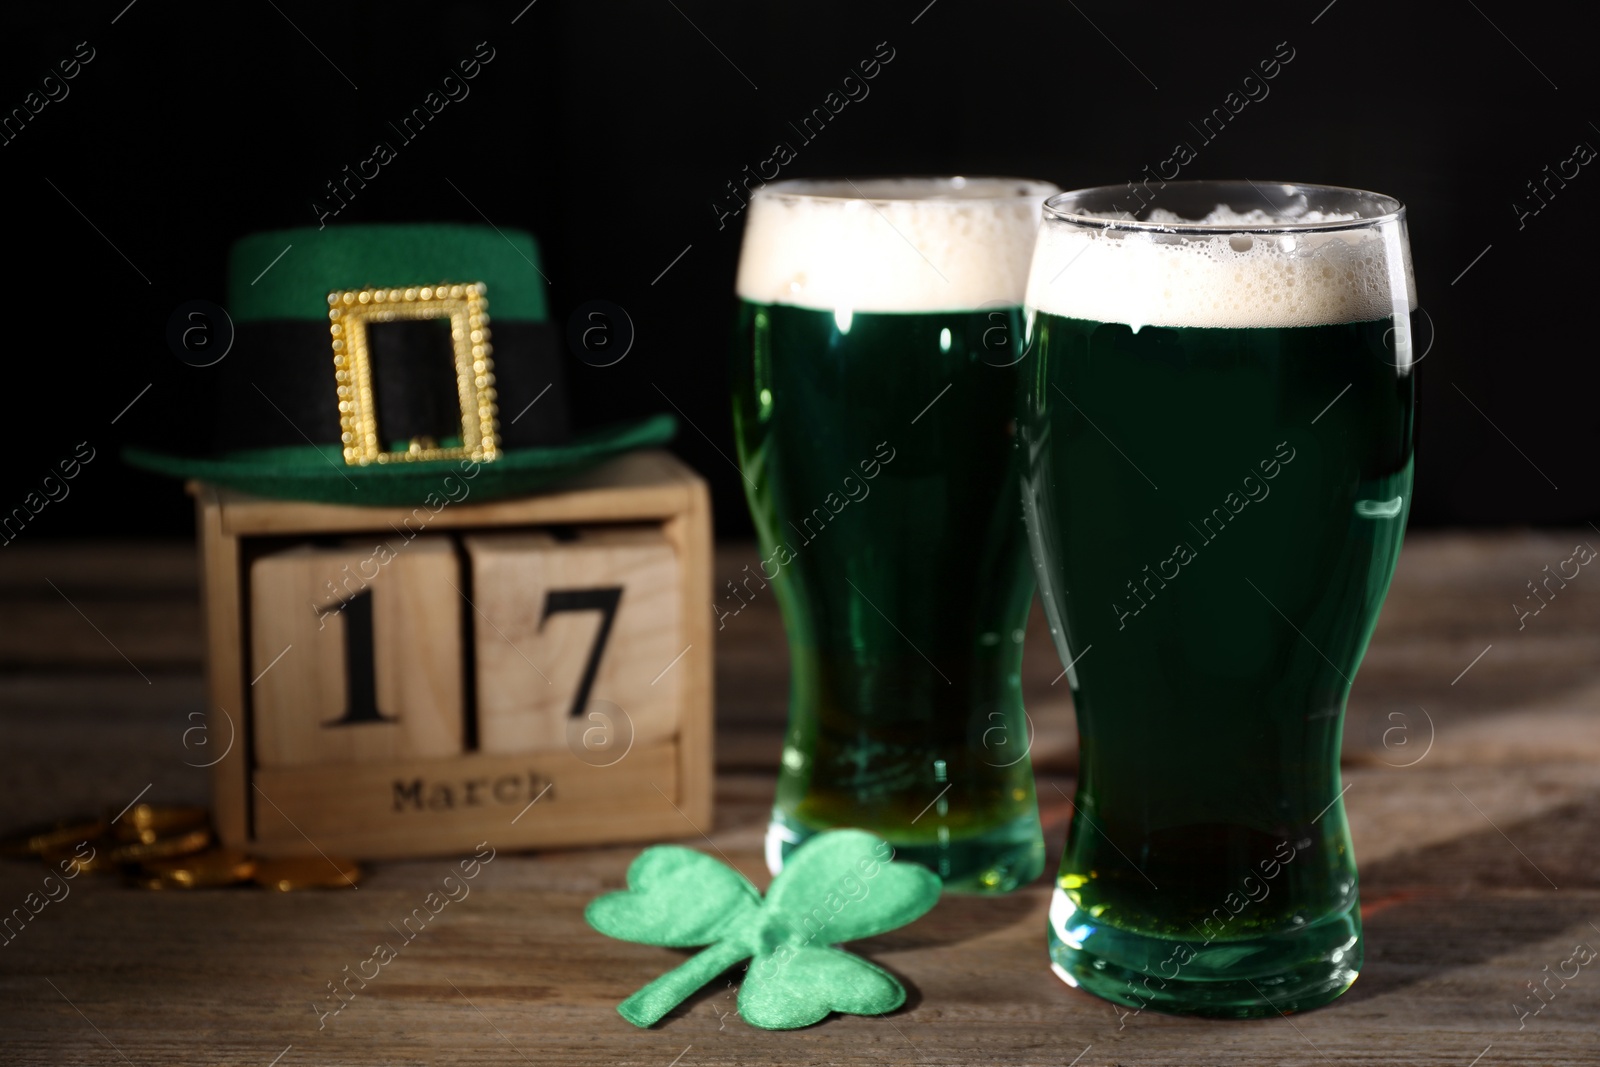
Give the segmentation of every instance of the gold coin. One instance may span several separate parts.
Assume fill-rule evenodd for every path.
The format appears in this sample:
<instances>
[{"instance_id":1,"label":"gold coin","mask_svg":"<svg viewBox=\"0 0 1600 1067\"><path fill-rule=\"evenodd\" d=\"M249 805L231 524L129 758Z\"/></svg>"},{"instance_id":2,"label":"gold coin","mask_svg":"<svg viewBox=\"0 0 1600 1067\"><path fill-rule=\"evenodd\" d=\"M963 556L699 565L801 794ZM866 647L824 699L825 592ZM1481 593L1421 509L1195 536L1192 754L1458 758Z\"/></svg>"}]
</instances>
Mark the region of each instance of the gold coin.
<instances>
[{"instance_id":1,"label":"gold coin","mask_svg":"<svg viewBox=\"0 0 1600 1067\"><path fill-rule=\"evenodd\" d=\"M167 837L209 825L210 817L208 809L202 806L168 806L139 803L128 810L112 824L113 835L121 841L136 841L149 844L160 838Z\"/></svg>"},{"instance_id":2,"label":"gold coin","mask_svg":"<svg viewBox=\"0 0 1600 1067\"><path fill-rule=\"evenodd\" d=\"M112 858L112 853L119 843L109 838L95 838L88 842L91 849L87 855L83 855L76 849L69 851L64 850L47 852L42 857L45 863L70 878L82 873L103 873L117 869L121 865Z\"/></svg>"},{"instance_id":3,"label":"gold coin","mask_svg":"<svg viewBox=\"0 0 1600 1067\"><path fill-rule=\"evenodd\" d=\"M149 861L142 865L142 877L136 877L136 883L146 888L207 888L231 885L250 879L255 870L256 861L240 852L225 848L216 848L190 855ZM161 885L150 885L152 879Z\"/></svg>"},{"instance_id":4,"label":"gold coin","mask_svg":"<svg viewBox=\"0 0 1600 1067\"><path fill-rule=\"evenodd\" d=\"M208 825L169 836L157 837L150 841L137 840L123 842L108 850L108 859L114 863L132 863L191 854L205 849L211 842L211 832Z\"/></svg>"},{"instance_id":5,"label":"gold coin","mask_svg":"<svg viewBox=\"0 0 1600 1067\"><path fill-rule=\"evenodd\" d=\"M84 841L96 838L105 833L106 825L103 820L89 819L75 819L58 821L30 827L0 839L0 855L13 858L22 858L67 850Z\"/></svg>"},{"instance_id":6,"label":"gold coin","mask_svg":"<svg viewBox=\"0 0 1600 1067\"><path fill-rule=\"evenodd\" d=\"M356 862L345 858L317 856L259 860L252 878L262 886L279 891L291 891L316 888L341 888L352 886L362 878L364 872Z\"/></svg>"}]
</instances>

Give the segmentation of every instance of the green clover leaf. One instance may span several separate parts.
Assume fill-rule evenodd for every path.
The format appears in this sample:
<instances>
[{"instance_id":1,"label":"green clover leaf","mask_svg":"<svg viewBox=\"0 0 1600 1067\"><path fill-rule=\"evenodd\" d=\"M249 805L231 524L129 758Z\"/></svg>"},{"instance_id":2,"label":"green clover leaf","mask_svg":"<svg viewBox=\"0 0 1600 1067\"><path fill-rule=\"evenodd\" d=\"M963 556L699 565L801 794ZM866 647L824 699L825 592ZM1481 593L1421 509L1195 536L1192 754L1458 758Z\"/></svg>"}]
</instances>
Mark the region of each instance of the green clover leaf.
<instances>
[{"instance_id":1,"label":"green clover leaf","mask_svg":"<svg viewBox=\"0 0 1600 1067\"><path fill-rule=\"evenodd\" d=\"M585 916L596 931L620 939L665 946L710 946L620 1003L619 1014L639 1027L652 1025L703 985L742 960L752 960L738 1000L741 1015L752 1025L775 1030L810 1025L833 1011L872 1015L894 1010L904 1002L904 990L889 972L831 945L887 932L921 917L938 901L939 877L922 867L892 861L893 850L877 837L858 830L834 830L814 836L790 856L763 900L748 880L707 855L676 846L647 848L628 869L628 889L603 896L590 903Z\"/></svg>"},{"instance_id":2,"label":"green clover leaf","mask_svg":"<svg viewBox=\"0 0 1600 1067\"><path fill-rule=\"evenodd\" d=\"M660 846L645 850L630 866L628 873L629 890L600 896L586 908L585 918L598 931L614 938L659 946L682 947L705 945L723 938L724 931L760 909L761 895L745 877L703 853L677 846ZM677 886L693 886L693 893L676 892Z\"/></svg>"},{"instance_id":3,"label":"green clover leaf","mask_svg":"<svg viewBox=\"0 0 1600 1067\"><path fill-rule=\"evenodd\" d=\"M866 960L834 947L799 947L783 968L769 974L753 966L741 987L738 999L739 1014L749 1024L766 1029L786 1029L814 1024L833 1011L862 1015L882 1014L902 1006L906 992L892 975Z\"/></svg>"}]
</instances>

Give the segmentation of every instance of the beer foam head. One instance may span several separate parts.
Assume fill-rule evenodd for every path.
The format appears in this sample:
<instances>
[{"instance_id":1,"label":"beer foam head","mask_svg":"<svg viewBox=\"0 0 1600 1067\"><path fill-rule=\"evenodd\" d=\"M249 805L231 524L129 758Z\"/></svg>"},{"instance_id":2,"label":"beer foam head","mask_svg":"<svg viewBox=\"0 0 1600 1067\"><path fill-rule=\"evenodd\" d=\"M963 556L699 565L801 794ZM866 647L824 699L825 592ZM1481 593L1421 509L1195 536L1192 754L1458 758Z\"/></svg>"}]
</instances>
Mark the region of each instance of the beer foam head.
<instances>
[{"instance_id":1,"label":"beer foam head","mask_svg":"<svg viewBox=\"0 0 1600 1067\"><path fill-rule=\"evenodd\" d=\"M1161 209L1152 210L1137 228L1116 225L1117 215L1074 211L1074 218L1106 219L1108 226L1085 225L1046 215L1032 264L1026 302L1030 308L1083 320L1124 323L1136 329L1146 325L1189 327L1270 327L1319 325L1384 319L1416 308L1407 246L1394 224L1360 225L1361 215L1314 211L1279 214L1258 210L1240 212L1220 205L1200 219L1189 219Z\"/></svg>"},{"instance_id":2,"label":"beer foam head","mask_svg":"<svg viewBox=\"0 0 1600 1067\"><path fill-rule=\"evenodd\" d=\"M745 300L832 311L905 312L977 309L993 302L1021 305L1043 201L1057 189L1046 182L996 178L930 178L778 182L755 191L748 209L736 285L737 294Z\"/></svg>"}]
</instances>

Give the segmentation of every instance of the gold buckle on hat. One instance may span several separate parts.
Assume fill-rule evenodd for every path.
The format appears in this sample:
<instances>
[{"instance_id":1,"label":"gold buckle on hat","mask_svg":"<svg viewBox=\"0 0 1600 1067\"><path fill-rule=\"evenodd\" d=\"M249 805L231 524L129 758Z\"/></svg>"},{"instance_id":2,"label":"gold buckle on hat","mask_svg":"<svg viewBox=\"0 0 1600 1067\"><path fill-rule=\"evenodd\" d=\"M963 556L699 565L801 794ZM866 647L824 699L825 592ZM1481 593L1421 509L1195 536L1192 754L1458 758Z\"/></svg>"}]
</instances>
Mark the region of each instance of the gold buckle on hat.
<instances>
[{"instance_id":1,"label":"gold buckle on hat","mask_svg":"<svg viewBox=\"0 0 1600 1067\"><path fill-rule=\"evenodd\" d=\"M483 282L472 283L331 291L327 296L345 462L349 465L453 459L487 462L499 458L500 448L486 289ZM403 450L386 449L378 427L367 332L368 322L449 318L461 420L460 446L440 447L432 437L414 437Z\"/></svg>"}]
</instances>

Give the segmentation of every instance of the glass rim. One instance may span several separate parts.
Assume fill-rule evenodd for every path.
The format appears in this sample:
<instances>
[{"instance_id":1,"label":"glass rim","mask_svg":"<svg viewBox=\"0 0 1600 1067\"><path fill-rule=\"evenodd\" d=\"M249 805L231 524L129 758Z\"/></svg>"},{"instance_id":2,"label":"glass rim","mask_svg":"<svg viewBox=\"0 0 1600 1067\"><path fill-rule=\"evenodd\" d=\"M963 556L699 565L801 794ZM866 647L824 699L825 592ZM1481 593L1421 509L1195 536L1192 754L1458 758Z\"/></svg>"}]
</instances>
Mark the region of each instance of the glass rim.
<instances>
[{"instance_id":1,"label":"glass rim","mask_svg":"<svg viewBox=\"0 0 1600 1067\"><path fill-rule=\"evenodd\" d=\"M843 177L796 178L767 183L754 190L752 197L841 203L858 202L879 205L911 203L966 204L990 202L1012 202L1042 197L1049 198L1060 193L1060 186L1046 180L1000 175L880 175L855 178ZM858 183L869 185L896 184L912 187L921 186L926 191L915 195L896 196L870 195L859 188ZM961 191L975 186L992 186L996 191L960 195ZM959 195L938 195L953 192Z\"/></svg>"},{"instance_id":2,"label":"glass rim","mask_svg":"<svg viewBox=\"0 0 1600 1067\"><path fill-rule=\"evenodd\" d=\"M1192 190L1208 187L1223 189L1250 187L1261 198L1266 199L1265 189L1293 190L1330 197L1351 197L1371 201L1381 209L1378 214L1337 221L1297 222L1291 219L1279 219L1267 224L1255 224L1231 222L1207 223L1197 221L1157 222L1092 214L1068 209L1064 205L1096 196L1126 193L1132 184L1095 186L1065 191L1048 198L1043 205L1044 222L1064 222L1087 228L1200 236L1213 236L1226 234L1257 235L1325 233L1376 228L1403 220L1406 214L1405 204L1396 197L1357 188L1315 183L1216 179L1191 179L1163 183L1161 189L1171 186Z\"/></svg>"}]
</instances>

